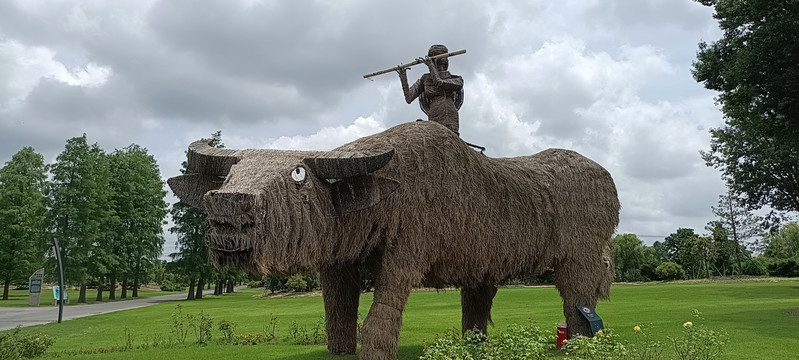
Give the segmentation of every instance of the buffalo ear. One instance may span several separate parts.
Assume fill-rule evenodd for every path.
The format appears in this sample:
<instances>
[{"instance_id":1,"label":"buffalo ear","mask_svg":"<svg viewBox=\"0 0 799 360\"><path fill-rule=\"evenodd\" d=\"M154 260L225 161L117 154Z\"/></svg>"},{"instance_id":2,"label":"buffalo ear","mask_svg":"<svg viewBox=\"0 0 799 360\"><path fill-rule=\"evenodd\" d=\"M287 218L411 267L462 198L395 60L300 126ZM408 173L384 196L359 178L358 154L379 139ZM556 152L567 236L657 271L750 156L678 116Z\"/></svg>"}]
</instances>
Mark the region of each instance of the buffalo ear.
<instances>
[{"instance_id":1,"label":"buffalo ear","mask_svg":"<svg viewBox=\"0 0 799 360\"><path fill-rule=\"evenodd\" d=\"M346 178L340 180L332 184L331 194L334 207L340 216L350 213L366 209L375 205L398 188L400 183L395 180L373 175L365 175Z\"/></svg>"},{"instance_id":2,"label":"buffalo ear","mask_svg":"<svg viewBox=\"0 0 799 360\"><path fill-rule=\"evenodd\" d=\"M177 197L183 202L198 209L203 210L203 195L209 191L219 189L226 180L222 177L195 173L183 175L171 178L166 181Z\"/></svg>"}]
</instances>

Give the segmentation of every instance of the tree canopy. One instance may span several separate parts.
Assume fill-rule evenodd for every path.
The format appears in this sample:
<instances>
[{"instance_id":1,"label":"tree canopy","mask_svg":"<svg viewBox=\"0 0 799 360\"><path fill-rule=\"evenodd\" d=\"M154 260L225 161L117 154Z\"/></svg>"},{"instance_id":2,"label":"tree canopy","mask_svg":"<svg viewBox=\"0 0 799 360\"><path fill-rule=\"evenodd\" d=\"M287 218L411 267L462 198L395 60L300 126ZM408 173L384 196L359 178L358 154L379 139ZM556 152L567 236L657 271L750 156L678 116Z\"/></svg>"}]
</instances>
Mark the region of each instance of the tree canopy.
<instances>
[{"instance_id":1,"label":"tree canopy","mask_svg":"<svg viewBox=\"0 0 799 360\"><path fill-rule=\"evenodd\" d=\"M744 200L751 209L768 206L777 211L799 211L799 109L799 19L799 0L698 0L702 4L713 7L723 35L721 39L711 43L701 42L693 70L694 78L708 89L718 91L717 102L721 105L725 121L724 127L712 129L710 150L701 154L708 165L721 169L724 177L734 192L744 194ZM775 219L775 211L770 218Z\"/></svg>"},{"instance_id":2,"label":"tree canopy","mask_svg":"<svg viewBox=\"0 0 799 360\"><path fill-rule=\"evenodd\" d=\"M25 147L14 155L0 171L0 250L0 279L4 285L3 300L7 300L9 287L12 281L26 281L29 275L42 264L47 243L45 229L46 209L45 194L47 181L46 168L42 155L38 154L30 147Z\"/></svg>"}]
</instances>

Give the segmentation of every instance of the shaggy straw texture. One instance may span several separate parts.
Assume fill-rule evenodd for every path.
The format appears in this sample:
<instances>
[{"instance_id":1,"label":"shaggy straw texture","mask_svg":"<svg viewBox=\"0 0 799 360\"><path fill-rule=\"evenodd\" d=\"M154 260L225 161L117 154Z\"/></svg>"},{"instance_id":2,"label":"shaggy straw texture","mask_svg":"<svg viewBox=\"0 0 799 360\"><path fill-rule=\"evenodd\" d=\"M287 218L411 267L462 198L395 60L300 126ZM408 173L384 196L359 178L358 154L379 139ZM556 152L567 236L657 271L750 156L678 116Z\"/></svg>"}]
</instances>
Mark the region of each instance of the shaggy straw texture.
<instances>
[{"instance_id":1,"label":"shaggy straw texture","mask_svg":"<svg viewBox=\"0 0 799 360\"><path fill-rule=\"evenodd\" d=\"M464 327L485 329L495 291L493 286L516 274L537 274L549 265L555 268L555 283L562 296L570 334L590 334L590 329L574 307L578 305L596 306L597 298L608 298L613 272L610 239L618 222L619 204L614 183L608 172L596 163L570 150L550 149L534 155L511 158L489 158L470 149L455 133L435 122L415 122L403 124L335 149L356 153L391 147L396 151L388 164L370 175L400 182L396 190L368 209L338 216L333 206L331 180L317 178L303 160L326 153L270 150L245 150L234 153L238 159L220 190L205 193L204 206L209 218L207 239L212 260L218 265L241 267L256 273L289 273L310 267L322 270L330 352L353 353L357 312L357 289L351 282L358 277L356 264L367 264L376 275L374 302L362 327L361 359L394 359L404 307L411 288L420 285L436 287L457 286L467 289L463 295ZM307 178L298 183L289 176L298 165L307 170ZM187 186L175 194L193 191Z\"/></svg>"}]
</instances>

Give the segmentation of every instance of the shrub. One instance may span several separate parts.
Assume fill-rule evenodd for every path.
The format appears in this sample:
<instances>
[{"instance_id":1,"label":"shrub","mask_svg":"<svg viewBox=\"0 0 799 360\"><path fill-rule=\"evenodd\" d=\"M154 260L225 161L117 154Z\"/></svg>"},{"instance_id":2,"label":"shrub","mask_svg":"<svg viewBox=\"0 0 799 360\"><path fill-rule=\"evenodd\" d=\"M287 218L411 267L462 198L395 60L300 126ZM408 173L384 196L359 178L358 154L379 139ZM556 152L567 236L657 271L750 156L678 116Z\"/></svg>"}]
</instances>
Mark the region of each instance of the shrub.
<instances>
[{"instance_id":1,"label":"shrub","mask_svg":"<svg viewBox=\"0 0 799 360\"><path fill-rule=\"evenodd\" d=\"M290 276L285 285L286 290L296 292L302 292L306 290L307 284L302 274L297 274Z\"/></svg>"},{"instance_id":2,"label":"shrub","mask_svg":"<svg viewBox=\"0 0 799 360\"><path fill-rule=\"evenodd\" d=\"M673 262L663 262L655 268L655 273L656 277L660 280L677 280L685 278L685 272L682 267L682 266Z\"/></svg>"},{"instance_id":3,"label":"shrub","mask_svg":"<svg viewBox=\"0 0 799 360\"><path fill-rule=\"evenodd\" d=\"M567 353L577 359L584 360L627 359L627 350L625 346L619 342L615 334L609 328L598 332L591 338L586 337L581 335L574 337L566 342L565 346Z\"/></svg>"},{"instance_id":4,"label":"shrub","mask_svg":"<svg viewBox=\"0 0 799 360\"><path fill-rule=\"evenodd\" d=\"M183 311L182 305L178 304L175 310L171 313L170 331L176 342L181 344L185 343L186 338L188 334L190 328L193 321L193 317L188 314L184 314Z\"/></svg>"},{"instance_id":5,"label":"shrub","mask_svg":"<svg viewBox=\"0 0 799 360\"><path fill-rule=\"evenodd\" d=\"M480 332L468 331L462 334L458 329L449 329L443 336L437 336L433 344L426 347L420 360L475 359L498 360L544 359L548 349L546 337L542 336L538 327L531 323L527 326L512 324L502 331L498 331L487 336Z\"/></svg>"},{"instance_id":6,"label":"shrub","mask_svg":"<svg viewBox=\"0 0 799 360\"><path fill-rule=\"evenodd\" d=\"M222 341L229 344L233 342L235 334L235 329L237 325L236 323L228 320L220 320L218 324L218 328L222 335Z\"/></svg>"},{"instance_id":7,"label":"shrub","mask_svg":"<svg viewBox=\"0 0 799 360\"><path fill-rule=\"evenodd\" d=\"M320 319L315 323L313 327L309 330L304 327L299 326L296 322L292 321L289 326L288 330L289 334L288 339L292 341L294 344L303 345L311 345L324 344L326 340L326 335L325 330L324 319Z\"/></svg>"},{"instance_id":8,"label":"shrub","mask_svg":"<svg viewBox=\"0 0 799 360\"><path fill-rule=\"evenodd\" d=\"M256 280L254 281L250 281L247 283L247 287L250 288L258 288L265 287L265 283L264 280Z\"/></svg>"},{"instance_id":9,"label":"shrub","mask_svg":"<svg viewBox=\"0 0 799 360\"><path fill-rule=\"evenodd\" d=\"M285 290L288 279L284 277L268 276L264 281L265 288L269 290L269 291L273 293Z\"/></svg>"},{"instance_id":10,"label":"shrub","mask_svg":"<svg viewBox=\"0 0 799 360\"><path fill-rule=\"evenodd\" d=\"M195 319L193 326L196 339L198 344L202 345L206 345L213 335L211 334L213 327L213 319L209 316L204 314L202 310Z\"/></svg>"},{"instance_id":11,"label":"shrub","mask_svg":"<svg viewBox=\"0 0 799 360\"><path fill-rule=\"evenodd\" d=\"M761 260L756 258L746 260L747 261L743 262L741 271L743 275L758 276L768 275L768 270L765 264Z\"/></svg>"},{"instance_id":12,"label":"shrub","mask_svg":"<svg viewBox=\"0 0 799 360\"><path fill-rule=\"evenodd\" d=\"M780 277L799 277L799 263L795 257L790 259L782 259L776 260L772 263L767 266L770 275Z\"/></svg>"},{"instance_id":13,"label":"shrub","mask_svg":"<svg viewBox=\"0 0 799 360\"><path fill-rule=\"evenodd\" d=\"M21 327L17 326L14 330L0 333L0 360L9 360L33 358L42 355L53 343L53 338L45 335L35 334L21 335Z\"/></svg>"},{"instance_id":14,"label":"shrub","mask_svg":"<svg viewBox=\"0 0 799 360\"><path fill-rule=\"evenodd\" d=\"M728 337L726 333L722 331L718 332L709 330L698 324L689 321L683 324L684 330L683 336L671 338L678 359L682 360L705 359L709 360L718 358L723 352ZM693 315L696 321L702 320L701 313L694 308Z\"/></svg>"}]
</instances>

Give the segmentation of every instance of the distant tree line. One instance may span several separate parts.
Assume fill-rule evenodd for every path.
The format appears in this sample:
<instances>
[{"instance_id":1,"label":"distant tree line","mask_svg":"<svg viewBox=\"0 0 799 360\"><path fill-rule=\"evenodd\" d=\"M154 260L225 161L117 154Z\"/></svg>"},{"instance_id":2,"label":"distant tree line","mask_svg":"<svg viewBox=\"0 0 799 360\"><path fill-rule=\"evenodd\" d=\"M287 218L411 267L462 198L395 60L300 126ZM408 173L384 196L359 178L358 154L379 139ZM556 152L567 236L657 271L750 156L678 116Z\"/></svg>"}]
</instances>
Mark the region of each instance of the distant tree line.
<instances>
[{"instance_id":1,"label":"distant tree line","mask_svg":"<svg viewBox=\"0 0 799 360\"><path fill-rule=\"evenodd\" d=\"M764 229L764 219L746 211L746 206L741 199L730 193L720 196L718 205L711 208L718 219L708 223L705 229L708 233L700 236L691 228L679 228L662 242L657 241L651 246L646 246L635 234L624 234L615 236L612 240L617 281L640 281L686 279L744 275L760 276L765 275L788 277L799 277L799 225L794 222L787 223L779 229L767 233Z\"/></svg>"}]
</instances>

